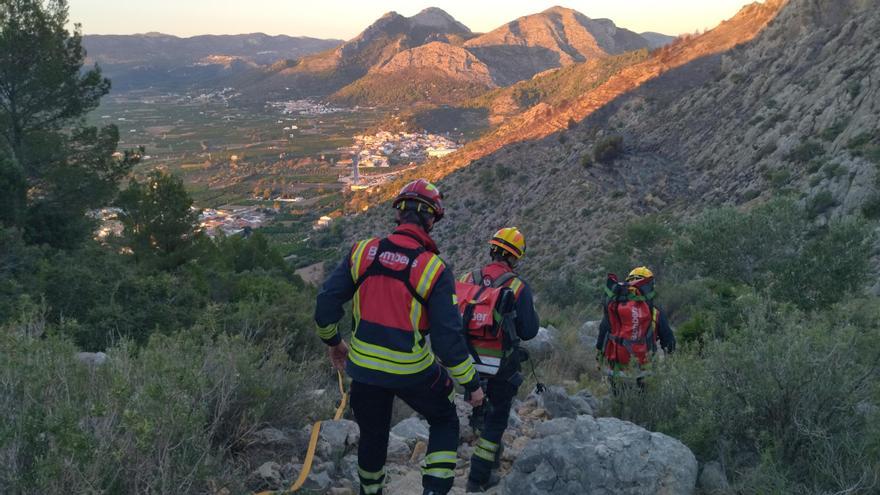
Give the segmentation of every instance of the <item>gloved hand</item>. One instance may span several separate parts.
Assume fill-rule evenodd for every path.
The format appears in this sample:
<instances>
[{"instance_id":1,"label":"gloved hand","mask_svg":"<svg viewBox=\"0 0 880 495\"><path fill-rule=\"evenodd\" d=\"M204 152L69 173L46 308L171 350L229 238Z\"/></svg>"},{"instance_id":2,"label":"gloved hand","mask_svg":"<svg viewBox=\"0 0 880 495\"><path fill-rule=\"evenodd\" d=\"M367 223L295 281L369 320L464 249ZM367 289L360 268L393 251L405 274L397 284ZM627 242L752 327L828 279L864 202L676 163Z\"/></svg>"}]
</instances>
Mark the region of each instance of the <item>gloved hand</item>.
<instances>
[{"instance_id":1,"label":"gloved hand","mask_svg":"<svg viewBox=\"0 0 880 495\"><path fill-rule=\"evenodd\" d=\"M328 349L329 358L334 368L340 371L344 371L349 349L345 341L343 339L339 344Z\"/></svg>"},{"instance_id":2,"label":"gloved hand","mask_svg":"<svg viewBox=\"0 0 880 495\"><path fill-rule=\"evenodd\" d=\"M478 407L482 405L484 401L485 395L482 387L480 387L470 393L467 399L470 404L474 407Z\"/></svg>"}]
</instances>

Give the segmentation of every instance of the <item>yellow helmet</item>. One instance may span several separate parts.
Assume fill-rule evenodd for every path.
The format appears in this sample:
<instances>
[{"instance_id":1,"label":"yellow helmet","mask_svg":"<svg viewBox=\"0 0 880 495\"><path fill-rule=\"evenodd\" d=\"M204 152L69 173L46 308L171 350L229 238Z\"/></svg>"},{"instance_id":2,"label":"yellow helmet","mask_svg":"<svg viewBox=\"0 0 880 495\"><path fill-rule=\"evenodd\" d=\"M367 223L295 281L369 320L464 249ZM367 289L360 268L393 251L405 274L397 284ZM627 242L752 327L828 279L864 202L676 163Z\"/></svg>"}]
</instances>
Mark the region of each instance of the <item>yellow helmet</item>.
<instances>
[{"instance_id":1,"label":"yellow helmet","mask_svg":"<svg viewBox=\"0 0 880 495\"><path fill-rule=\"evenodd\" d=\"M644 266L634 268L627 277L626 281L632 281L650 278L653 278L654 274L651 270Z\"/></svg>"},{"instance_id":2,"label":"yellow helmet","mask_svg":"<svg viewBox=\"0 0 880 495\"><path fill-rule=\"evenodd\" d=\"M520 260L525 253L526 244L524 235L515 227L508 228L503 228L497 231L489 242L489 244L497 247L505 251Z\"/></svg>"}]
</instances>

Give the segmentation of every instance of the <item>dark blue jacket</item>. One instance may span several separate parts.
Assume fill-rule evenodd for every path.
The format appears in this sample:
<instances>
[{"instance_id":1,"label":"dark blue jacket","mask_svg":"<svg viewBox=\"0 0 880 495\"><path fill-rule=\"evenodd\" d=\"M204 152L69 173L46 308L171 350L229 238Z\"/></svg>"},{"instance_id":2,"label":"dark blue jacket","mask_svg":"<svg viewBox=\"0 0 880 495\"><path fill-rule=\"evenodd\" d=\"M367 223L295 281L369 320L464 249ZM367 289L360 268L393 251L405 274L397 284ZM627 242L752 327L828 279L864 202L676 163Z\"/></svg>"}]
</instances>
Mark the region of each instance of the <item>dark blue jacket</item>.
<instances>
[{"instance_id":1,"label":"dark blue jacket","mask_svg":"<svg viewBox=\"0 0 880 495\"><path fill-rule=\"evenodd\" d=\"M426 301L426 309L431 341L431 350L450 371L453 376L468 390L476 389L480 384L473 371L472 361L462 334L462 322L454 298L454 275L445 263ZM335 331L322 333L322 328L334 327L344 315L343 305L354 297L356 289L351 272L351 257L347 256L337 266L324 283L318 295L315 313L315 320L323 341L328 345L337 345L342 337ZM378 386L391 387L404 387L414 385L438 373L437 363L417 375L395 375L354 365L350 358L346 371L353 379ZM413 226L403 225L394 232L408 231L410 235L418 234L428 251L437 251L432 241L423 231L415 232ZM387 304L397 304L394 300Z\"/></svg>"}]
</instances>

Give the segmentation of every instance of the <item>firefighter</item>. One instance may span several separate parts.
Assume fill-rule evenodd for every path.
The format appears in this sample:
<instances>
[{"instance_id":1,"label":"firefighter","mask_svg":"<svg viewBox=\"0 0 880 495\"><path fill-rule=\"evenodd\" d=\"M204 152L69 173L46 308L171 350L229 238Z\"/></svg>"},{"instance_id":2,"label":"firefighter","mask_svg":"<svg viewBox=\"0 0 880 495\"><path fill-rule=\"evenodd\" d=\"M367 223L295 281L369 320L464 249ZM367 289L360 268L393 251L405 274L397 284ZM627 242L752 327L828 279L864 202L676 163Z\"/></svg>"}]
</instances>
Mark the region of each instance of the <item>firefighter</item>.
<instances>
[{"instance_id":1,"label":"firefighter","mask_svg":"<svg viewBox=\"0 0 880 495\"><path fill-rule=\"evenodd\" d=\"M453 401L455 381L467 391L472 405L480 406L484 394L461 331L461 321L454 295L454 275L438 255L438 248L430 234L434 226L444 215L441 192L427 180L420 179L405 185L393 202L398 226L388 237L362 240L354 246L325 282L317 298L315 317L320 338L328 345L331 362L351 377L351 405L361 433L358 449L358 468L361 495L382 494L393 401L397 396L428 420L430 435L422 473L423 494L447 494L453 485L459 435L459 421ZM340 336L337 326L344 313L343 304L352 299L353 329L349 345ZM430 349L425 340L430 331Z\"/></svg>"},{"instance_id":2,"label":"firefighter","mask_svg":"<svg viewBox=\"0 0 880 495\"><path fill-rule=\"evenodd\" d=\"M503 448L501 440L508 423L512 403L523 380L520 363L525 355L521 348L504 349L507 356L500 368L491 375L476 365L486 384L488 403L483 409L481 421L480 435L473 453L466 492L483 492L501 481L492 472L498 465ZM515 226L498 230L489 241L490 248L489 255L491 261L480 270L463 275L459 281L489 287L507 287L512 291L515 299L515 333L519 340L529 340L535 337L539 330L539 318L534 308L532 292L529 286L514 270L525 253L525 237Z\"/></svg>"}]
</instances>

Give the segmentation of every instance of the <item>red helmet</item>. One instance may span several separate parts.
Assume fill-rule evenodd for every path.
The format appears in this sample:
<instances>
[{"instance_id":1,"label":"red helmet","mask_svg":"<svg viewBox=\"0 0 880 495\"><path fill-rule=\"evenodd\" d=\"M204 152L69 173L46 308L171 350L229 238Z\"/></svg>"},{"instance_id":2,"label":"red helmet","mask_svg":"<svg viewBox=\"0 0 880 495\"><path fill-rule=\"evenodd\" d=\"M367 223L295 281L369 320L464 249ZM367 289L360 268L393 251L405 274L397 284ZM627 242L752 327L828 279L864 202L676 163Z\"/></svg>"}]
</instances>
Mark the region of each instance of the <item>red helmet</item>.
<instances>
[{"instance_id":1,"label":"red helmet","mask_svg":"<svg viewBox=\"0 0 880 495\"><path fill-rule=\"evenodd\" d=\"M409 183L403 187L396 197L393 202L393 207L397 209L404 210L426 211L434 216L435 222L440 220L444 217L445 212L442 202L443 195L435 185L424 179L419 179Z\"/></svg>"}]
</instances>

